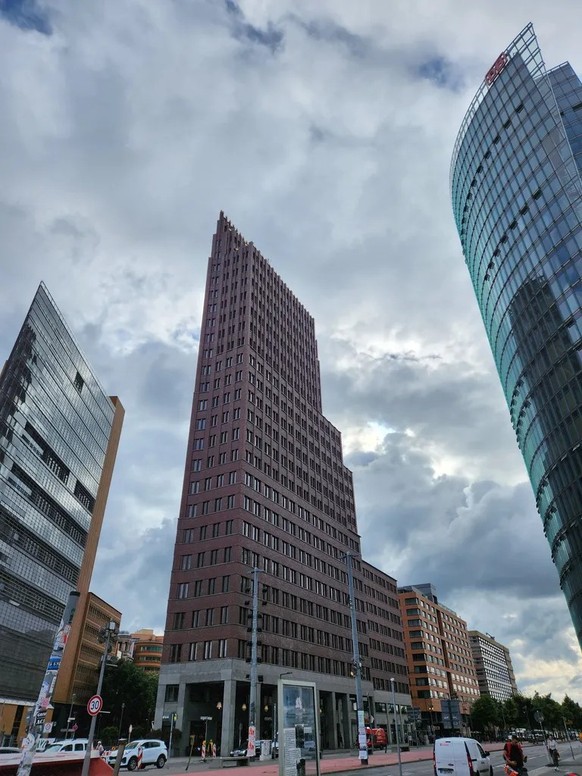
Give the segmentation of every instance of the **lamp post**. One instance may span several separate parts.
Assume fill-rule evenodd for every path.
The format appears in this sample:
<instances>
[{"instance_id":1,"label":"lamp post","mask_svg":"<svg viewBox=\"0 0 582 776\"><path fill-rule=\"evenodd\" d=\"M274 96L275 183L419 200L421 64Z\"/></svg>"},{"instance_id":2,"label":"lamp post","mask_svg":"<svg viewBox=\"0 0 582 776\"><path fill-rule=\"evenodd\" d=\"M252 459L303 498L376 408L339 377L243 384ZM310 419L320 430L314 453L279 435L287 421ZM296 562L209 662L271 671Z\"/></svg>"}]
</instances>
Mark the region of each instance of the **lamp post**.
<instances>
[{"instance_id":1,"label":"lamp post","mask_svg":"<svg viewBox=\"0 0 582 776\"><path fill-rule=\"evenodd\" d=\"M395 678L390 678L394 716L395 727L397 747L397 751L399 770L399 776L402 776L402 765L401 756L400 737L398 727L398 723L396 711L395 686Z\"/></svg>"},{"instance_id":2,"label":"lamp post","mask_svg":"<svg viewBox=\"0 0 582 776\"><path fill-rule=\"evenodd\" d=\"M356 615L354 587L352 565L353 554L348 552L343 556L346 562L348 578L349 598L353 652L353 668L355 681L358 736L358 744L360 765L368 765L368 755L367 740L364 716L362 685L362 663L360 657Z\"/></svg>"},{"instance_id":3,"label":"lamp post","mask_svg":"<svg viewBox=\"0 0 582 776\"><path fill-rule=\"evenodd\" d=\"M125 702L122 702L121 706L120 723L119 721L118 738L120 738L121 737L122 725L124 713L125 706Z\"/></svg>"},{"instance_id":4,"label":"lamp post","mask_svg":"<svg viewBox=\"0 0 582 776\"><path fill-rule=\"evenodd\" d=\"M216 733L217 737L217 749L220 755L221 751L222 729L222 702L218 700L216 707L218 714Z\"/></svg>"},{"instance_id":5,"label":"lamp post","mask_svg":"<svg viewBox=\"0 0 582 776\"><path fill-rule=\"evenodd\" d=\"M76 698L76 693L72 693L71 701L68 714L66 735L65 738L67 739L69 734L70 722L76 719L72 715L73 708Z\"/></svg>"},{"instance_id":6,"label":"lamp post","mask_svg":"<svg viewBox=\"0 0 582 776\"><path fill-rule=\"evenodd\" d=\"M117 626L115 622L111 620L100 632L98 640L104 642L104 649L97 687L96 694L100 695L102 687L107 658L114 635L115 635ZM81 776L88 776L96 724L98 714L92 715L89 732L87 748L85 752Z\"/></svg>"}]
</instances>

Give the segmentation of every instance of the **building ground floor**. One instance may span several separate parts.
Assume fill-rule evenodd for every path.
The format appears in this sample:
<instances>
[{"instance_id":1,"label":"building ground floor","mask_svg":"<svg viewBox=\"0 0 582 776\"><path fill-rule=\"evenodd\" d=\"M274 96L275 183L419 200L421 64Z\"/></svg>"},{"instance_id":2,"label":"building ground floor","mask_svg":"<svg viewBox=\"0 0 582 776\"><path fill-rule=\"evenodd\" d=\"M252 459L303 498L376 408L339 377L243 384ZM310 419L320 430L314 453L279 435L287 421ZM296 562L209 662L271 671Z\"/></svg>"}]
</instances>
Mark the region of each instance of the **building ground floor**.
<instances>
[{"instance_id":1,"label":"building ground floor","mask_svg":"<svg viewBox=\"0 0 582 776\"><path fill-rule=\"evenodd\" d=\"M179 663L162 666L156 706L155 727L172 736L172 751L174 755L185 755L192 745L195 752L204 740L213 742L222 754L245 744L250 720L250 666L242 660L221 660L190 663ZM339 749L357 746L357 711L354 679L267 665L260 665L255 717L256 739L272 740L276 737L278 685L281 679L314 682L317 689L319 708L320 749ZM363 703L366 724L370 727L382 727L387 731L389 744L395 743L397 733L401 741L414 739L414 719L410 705L410 695L377 691L369 682L363 682Z\"/></svg>"}]
</instances>

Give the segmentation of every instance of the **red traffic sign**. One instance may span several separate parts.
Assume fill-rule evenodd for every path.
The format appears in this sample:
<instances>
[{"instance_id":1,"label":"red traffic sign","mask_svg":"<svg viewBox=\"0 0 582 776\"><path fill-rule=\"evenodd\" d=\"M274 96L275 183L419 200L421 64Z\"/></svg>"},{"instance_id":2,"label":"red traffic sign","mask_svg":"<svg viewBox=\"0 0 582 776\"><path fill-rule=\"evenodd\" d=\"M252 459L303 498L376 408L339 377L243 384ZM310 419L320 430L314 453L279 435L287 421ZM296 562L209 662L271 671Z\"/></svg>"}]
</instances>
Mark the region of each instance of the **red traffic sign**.
<instances>
[{"instance_id":1,"label":"red traffic sign","mask_svg":"<svg viewBox=\"0 0 582 776\"><path fill-rule=\"evenodd\" d=\"M98 714L101 710L103 706L103 698L99 695L93 695L89 700L87 706L87 710L90 716L94 716Z\"/></svg>"}]
</instances>

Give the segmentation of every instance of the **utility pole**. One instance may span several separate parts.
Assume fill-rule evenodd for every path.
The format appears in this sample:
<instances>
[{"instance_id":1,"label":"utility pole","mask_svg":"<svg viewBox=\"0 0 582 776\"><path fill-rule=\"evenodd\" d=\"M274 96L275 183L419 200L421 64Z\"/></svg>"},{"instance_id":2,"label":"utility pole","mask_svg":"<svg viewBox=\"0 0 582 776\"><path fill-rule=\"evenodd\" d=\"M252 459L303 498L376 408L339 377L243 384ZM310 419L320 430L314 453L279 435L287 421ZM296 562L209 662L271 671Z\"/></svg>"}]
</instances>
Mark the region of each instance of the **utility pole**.
<instances>
[{"instance_id":1,"label":"utility pole","mask_svg":"<svg viewBox=\"0 0 582 776\"><path fill-rule=\"evenodd\" d=\"M253 570L252 603L251 638L250 686L249 697L249 714L248 747L247 752L251 757L254 753L254 745L256 733L257 688L258 678L258 646L257 642L258 626L258 578L260 571L256 566ZM252 743L252 750L249 752Z\"/></svg>"},{"instance_id":2,"label":"utility pole","mask_svg":"<svg viewBox=\"0 0 582 776\"><path fill-rule=\"evenodd\" d=\"M359 757L361 765L368 765L368 752L363 703L362 681L361 677L362 671L362 665L359 650L353 577L352 562L353 555L348 551L345 556L348 578L351 625L353 648L353 668L355 680L356 698L358 729L358 741Z\"/></svg>"}]
</instances>

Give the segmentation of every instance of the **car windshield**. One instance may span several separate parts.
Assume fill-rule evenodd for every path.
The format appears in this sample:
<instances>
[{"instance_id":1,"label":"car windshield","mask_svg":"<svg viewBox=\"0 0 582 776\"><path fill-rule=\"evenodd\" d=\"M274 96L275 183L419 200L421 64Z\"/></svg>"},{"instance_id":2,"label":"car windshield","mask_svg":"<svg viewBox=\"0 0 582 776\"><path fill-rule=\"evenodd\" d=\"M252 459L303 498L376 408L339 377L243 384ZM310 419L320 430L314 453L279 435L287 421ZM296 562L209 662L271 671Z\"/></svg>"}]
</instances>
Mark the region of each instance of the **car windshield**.
<instances>
[{"instance_id":1,"label":"car windshield","mask_svg":"<svg viewBox=\"0 0 582 776\"><path fill-rule=\"evenodd\" d=\"M44 752L50 752L59 751L63 748L63 744L52 744L44 749Z\"/></svg>"},{"instance_id":2,"label":"car windshield","mask_svg":"<svg viewBox=\"0 0 582 776\"><path fill-rule=\"evenodd\" d=\"M137 741L136 741L126 744L125 749L126 750L130 749L134 749L138 747L139 746L141 742Z\"/></svg>"}]
</instances>

